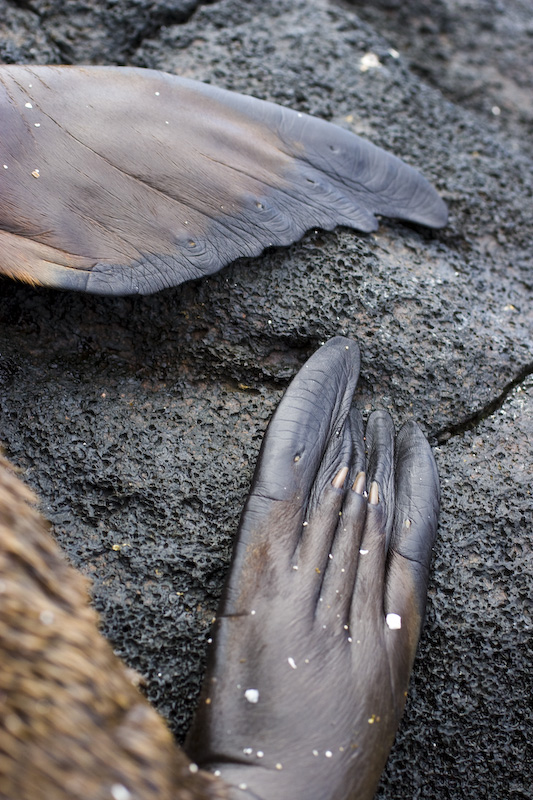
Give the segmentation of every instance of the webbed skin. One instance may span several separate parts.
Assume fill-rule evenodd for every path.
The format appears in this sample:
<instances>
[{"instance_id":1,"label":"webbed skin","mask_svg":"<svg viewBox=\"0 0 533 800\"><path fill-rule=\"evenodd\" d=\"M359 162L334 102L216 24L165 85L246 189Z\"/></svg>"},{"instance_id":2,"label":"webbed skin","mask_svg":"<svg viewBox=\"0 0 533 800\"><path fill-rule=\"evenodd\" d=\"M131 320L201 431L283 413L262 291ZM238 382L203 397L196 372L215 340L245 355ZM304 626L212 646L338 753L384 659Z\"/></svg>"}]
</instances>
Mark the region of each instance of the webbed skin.
<instances>
[{"instance_id":1,"label":"webbed skin","mask_svg":"<svg viewBox=\"0 0 533 800\"><path fill-rule=\"evenodd\" d=\"M359 369L359 352L355 342L340 337L330 340L311 357L293 381L278 408L265 435L252 487L240 524L233 562L216 625L212 652L197 714L185 750L201 767L215 772L233 787L233 797L306 800L369 800L373 797L401 717L424 614L430 558L436 530L439 504L439 481L430 447L416 424L408 422L396 436L390 415L379 411L370 416L364 440L362 419L351 406Z\"/></svg>"},{"instance_id":2,"label":"webbed skin","mask_svg":"<svg viewBox=\"0 0 533 800\"><path fill-rule=\"evenodd\" d=\"M377 214L441 228L447 221L447 208L434 189L418 172L391 154L331 123L270 103L169 74L146 69L114 67L4 66L0 66L0 274L38 285L103 294L146 294L215 272L238 257L259 255L268 246L289 245L314 226L330 229L342 224L367 233L377 228Z\"/></svg>"}]
</instances>

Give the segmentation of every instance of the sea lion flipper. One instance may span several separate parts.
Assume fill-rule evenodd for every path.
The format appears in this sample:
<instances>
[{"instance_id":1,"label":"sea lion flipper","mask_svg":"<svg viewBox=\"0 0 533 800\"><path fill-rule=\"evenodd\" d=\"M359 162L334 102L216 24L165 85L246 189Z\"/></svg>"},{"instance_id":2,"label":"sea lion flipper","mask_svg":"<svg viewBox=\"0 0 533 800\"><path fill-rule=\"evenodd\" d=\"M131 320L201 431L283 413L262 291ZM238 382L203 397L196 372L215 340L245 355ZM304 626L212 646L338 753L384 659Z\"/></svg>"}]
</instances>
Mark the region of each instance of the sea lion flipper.
<instances>
[{"instance_id":1,"label":"sea lion flipper","mask_svg":"<svg viewBox=\"0 0 533 800\"><path fill-rule=\"evenodd\" d=\"M314 353L291 382L270 423L263 441L250 493L241 518L237 542L234 549L232 567L225 592L224 614L239 613L244 602L242 574L249 568L249 558L255 558L257 543L261 542L262 553L266 550L265 537L270 549L285 548L289 558L296 549L306 514L310 513L316 504L316 495L333 480L336 470L349 460L351 449L349 429L345 426L359 374L359 350L356 342L342 337L334 337ZM268 526L268 520L285 514L301 521L297 524L286 526L282 536L277 527ZM278 538L271 542L274 530Z\"/></svg>"},{"instance_id":2,"label":"sea lion flipper","mask_svg":"<svg viewBox=\"0 0 533 800\"><path fill-rule=\"evenodd\" d=\"M385 523L386 543L388 545L392 528L394 513L394 475L395 431L394 424L390 415L382 410L377 410L371 414L368 420L365 436L368 455L368 484L369 488L372 481L376 481L379 487L379 494L386 517Z\"/></svg>"},{"instance_id":3,"label":"sea lion flipper","mask_svg":"<svg viewBox=\"0 0 533 800\"><path fill-rule=\"evenodd\" d=\"M186 749L199 765L220 774L228 784L263 800L323 800L330 797L372 799L404 708L407 687L420 626L420 613L405 604L423 590L421 581L414 587L407 555L423 541L424 559L436 525L435 513L427 521L423 534L410 543L399 528L398 514L419 500L418 480L432 458L420 432L409 426L398 438L396 459L393 422L382 411L370 418L367 457L359 414L339 412L352 398L355 358L343 355L346 340L338 339L325 346L299 374L285 396L266 437L252 493L239 532L239 548L232 564L229 587L216 623L206 680ZM329 363L334 380L317 379ZM334 404L331 391L342 392ZM298 449L307 440L308 451ZM391 527L390 547L386 528Z\"/></svg>"},{"instance_id":4,"label":"sea lion flipper","mask_svg":"<svg viewBox=\"0 0 533 800\"><path fill-rule=\"evenodd\" d=\"M338 126L277 105L162 72L134 68L1 65L0 70L0 136L2 155L0 194L0 273L31 283L103 294L146 294L211 274L239 257L259 255L266 247L291 244L314 226L330 229L342 224L367 232L378 228L377 215L389 215L439 228L446 223L447 208L431 185L412 168L394 156Z\"/></svg>"},{"instance_id":5,"label":"sea lion flipper","mask_svg":"<svg viewBox=\"0 0 533 800\"><path fill-rule=\"evenodd\" d=\"M438 473L431 449L418 425L412 421L404 425L397 436L395 464L396 485L395 490L395 519L390 543L385 604L386 611L402 613L406 623L411 626L415 647L424 613L431 556L435 537L440 497Z\"/></svg>"}]
</instances>

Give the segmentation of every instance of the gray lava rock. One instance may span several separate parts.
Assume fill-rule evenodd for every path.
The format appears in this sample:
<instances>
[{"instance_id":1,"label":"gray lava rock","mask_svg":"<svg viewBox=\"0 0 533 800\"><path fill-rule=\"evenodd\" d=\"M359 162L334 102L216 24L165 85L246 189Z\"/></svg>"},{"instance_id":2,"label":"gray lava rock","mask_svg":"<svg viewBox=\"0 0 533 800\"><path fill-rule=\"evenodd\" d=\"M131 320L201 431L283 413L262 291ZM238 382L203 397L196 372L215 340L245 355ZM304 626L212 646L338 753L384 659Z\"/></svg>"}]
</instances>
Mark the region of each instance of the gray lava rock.
<instances>
[{"instance_id":1,"label":"gray lava rock","mask_svg":"<svg viewBox=\"0 0 533 800\"><path fill-rule=\"evenodd\" d=\"M481 114L492 127L505 132L513 147L526 150L532 155L531 126L533 122L533 96L531 89L533 82L533 16L530 0L484 0L400 0L347 0L360 14L388 38L394 41L408 59L413 70L430 84L437 87L450 99Z\"/></svg>"},{"instance_id":2,"label":"gray lava rock","mask_svg":"<svg viewBox=\"0 0 533 800\"><path fill-rule=\"evenodd\" d=\"M100 14L103 4L89 4L101 21L91 30L86 17L63 19L37 2L18 7L0 2L5 28L0 58L32 63L64 60L66 38L70 62L126 63L169 70L318 114L369 138L415 166L436 184L451 208L450 226L436 233L386 220L375 235L359 236L350 231L311 232L297 245L238 262L209 279L143 298L101 298L34 289L4 282L0 286L0 434L9 455L40 495L56 536L74 563L94 580L94 600L117 652L145 676L147 694L182 738L190 719L202 673L205 644L230 555L233 536L266 424L292 374L321 342L338 333L355 337L362 347L362 373L358 402L365 413L378 406L391 410L398 424L414 415L436 445L443 486L443 506L426 630L416 668L408 710L380 790L379 798L526 798L532 785L530 671L532 659L531 612L532 421L533 239L532 158L476 115L450 102L410 71L401 54L401 36L385 40L347 6L319 0L277 0L257 6L241 0L226 0L200 8L183 25L163 16L156 27L143 27L129 1L113 3L113 14ZM113 33L121 12L128 21L118 45Z\"/></svg>"}]
</instances>

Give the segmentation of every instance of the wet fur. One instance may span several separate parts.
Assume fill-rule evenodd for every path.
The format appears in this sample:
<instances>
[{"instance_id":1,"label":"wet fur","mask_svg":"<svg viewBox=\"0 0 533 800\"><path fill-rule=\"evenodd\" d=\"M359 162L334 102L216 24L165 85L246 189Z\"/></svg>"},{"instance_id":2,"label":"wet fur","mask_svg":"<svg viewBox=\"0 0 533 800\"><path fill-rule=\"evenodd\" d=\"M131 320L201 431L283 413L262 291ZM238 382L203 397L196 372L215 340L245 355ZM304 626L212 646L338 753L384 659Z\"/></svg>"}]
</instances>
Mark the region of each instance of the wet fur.
<instances>
[{"instance_id":1,"label":"wet fur","mask_svg":"<svg viewBox=\"0 0 533 800\"><path fill-rule=\"evenodd\" d=\"M188 759L176 745L166 725L135 687L135 678L114 655L109 644L98 631L98 616L88 603L89 582L69 565L48 533L45 522L34 507L36 497L14 474L8 462L0 455L0 797L15 800L101 800L113 798L112 787L125 786L132 799L203 800L226 797L221 783L205 773L191 773Z\"/></svg>"}]
</instances>

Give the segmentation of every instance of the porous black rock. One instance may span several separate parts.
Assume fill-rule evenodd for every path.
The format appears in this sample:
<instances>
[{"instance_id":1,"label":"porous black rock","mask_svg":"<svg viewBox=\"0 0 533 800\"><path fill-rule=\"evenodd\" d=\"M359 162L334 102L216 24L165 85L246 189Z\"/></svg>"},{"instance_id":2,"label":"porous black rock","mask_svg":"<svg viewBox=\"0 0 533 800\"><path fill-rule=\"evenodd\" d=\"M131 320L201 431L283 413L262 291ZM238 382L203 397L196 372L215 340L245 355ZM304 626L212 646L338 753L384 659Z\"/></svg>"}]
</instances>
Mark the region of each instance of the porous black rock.
<instances>
[{"instance_id":1,"label":"porous black rock","mask_svg":"<svg viewBox=\"0 0 533 800\"><path fill-rule=\"evenodd\" d=\"M531 543L527 520L532 508L532 261L533 245L531 156L468 110L453 104L410 72L397 41L384 39L346 5L316 0L280 0L253 7L243 0L226 0L200 8L185 24L167 25L132 44L126 63L164 69L285 104L342 124L402 157L435 184L451 208L450 224L438 233L386 221L375 235L359 236L350 231L311 232L298 245L239 262L208 279L144 298L100 298L0 284L0 350L13 378L0 384L0 438L27 481L39 492L56 536L74 563L94 579L94 599L117 651L146 677L146 692L181 738L187 728L201 678L206 638L228 563L234 533L266 423L290 377L320 343L336 333L354 336L361 346L360 408L389 408L397 424L415 416L436 445L443 486L442 514L426 628L405 719L381 786L379 798L526 798L533 779L532 759L528 757L528 674L531 662ZM18 62L63 61L56 43L57 19L37 25L30 3L5 17ZM97 62L121 62L102 32ZM70 61L78 64L87 58L83 37L71 43Z\"/></svg>"}]
</instances>

